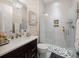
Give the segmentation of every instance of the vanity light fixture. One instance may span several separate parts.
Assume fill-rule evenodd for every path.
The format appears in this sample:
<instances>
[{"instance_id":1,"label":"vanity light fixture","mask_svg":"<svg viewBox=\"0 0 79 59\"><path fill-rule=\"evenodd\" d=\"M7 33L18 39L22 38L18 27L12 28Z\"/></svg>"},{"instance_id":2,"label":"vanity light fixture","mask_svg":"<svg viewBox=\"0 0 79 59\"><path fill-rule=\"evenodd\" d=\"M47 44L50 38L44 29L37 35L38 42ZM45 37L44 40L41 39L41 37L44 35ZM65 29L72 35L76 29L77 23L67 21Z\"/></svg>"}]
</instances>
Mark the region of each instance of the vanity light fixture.
<instances>
[{"instance_id":1,"label":"vanity light fixture","mask_svg":"<svg viewBox=\"0 0 79 59\"><path fill-rule=\"evenodd\" d=\"M59 5L59 2L55 2L54 5L57 6Z\"/></svg>"},{"instance_id":2,"label":"vanity light fixture","mask_svg":"<svg viewBox=\"0 0 79 59\"><path fill-rule=\"evenodd\" d=\"M18 2L16 3L14 3L13 6L17 8L21 8L23 6Z\"/></svg>"},{"instance_id":3,"label":"vanity light fixture","mask_svg":"<svg viewBox=\"0 0 79 59\"><path fill-rule=\"evenodd\" d=\"M18 1L20 0L8 0L8 2L10 2L13 7L20 8L22 7L22 4Z\"/></svg>"},{"instance_id":4,"label":"vanity light fixture","mask_svg":"<svg viewBox=\"0 0 79 59\"><path fill-rule=\"evenodd\" d=\"M45 16L48 16L48 13L45 13Z\"/></svg>"}]
</instances>

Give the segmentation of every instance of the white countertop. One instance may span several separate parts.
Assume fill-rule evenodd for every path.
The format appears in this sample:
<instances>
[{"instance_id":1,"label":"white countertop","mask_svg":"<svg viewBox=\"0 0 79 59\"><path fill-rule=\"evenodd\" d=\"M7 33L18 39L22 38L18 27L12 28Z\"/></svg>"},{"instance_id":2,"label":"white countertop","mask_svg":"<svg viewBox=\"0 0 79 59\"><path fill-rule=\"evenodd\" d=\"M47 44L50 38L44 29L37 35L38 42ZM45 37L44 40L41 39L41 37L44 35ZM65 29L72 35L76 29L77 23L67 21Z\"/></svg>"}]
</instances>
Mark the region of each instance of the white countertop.
<instances>
[{"instance_id":1,"label":"white countertop","mask_svg":"<svg viewBox=\"0 0 79 59\"><path fill-rule=\"evenodd\" d=\"M29 43L39 37L37 36L29 36L31 37L23 38L22 38L10 40L9 44L2 46L0 46L0 56L2 56L18 48L24 45Z\"/></svg>"}]
</instances>

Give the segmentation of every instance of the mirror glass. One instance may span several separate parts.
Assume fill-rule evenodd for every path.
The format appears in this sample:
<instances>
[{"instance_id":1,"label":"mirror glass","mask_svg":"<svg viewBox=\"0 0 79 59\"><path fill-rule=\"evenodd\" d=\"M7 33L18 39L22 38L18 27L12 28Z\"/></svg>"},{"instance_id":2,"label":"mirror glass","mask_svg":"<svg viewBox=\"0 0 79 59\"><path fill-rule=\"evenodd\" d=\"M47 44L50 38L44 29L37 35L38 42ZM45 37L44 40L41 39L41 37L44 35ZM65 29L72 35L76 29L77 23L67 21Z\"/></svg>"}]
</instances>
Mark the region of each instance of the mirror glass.
<instances>
[{"instance_id":1,"label":"mirror glass","mask_svg":"<svg viewBox=\"0 0 79 59\"><path fill-rule=\"evenodd\" d=\"M23 5L22 10L22 21L20 25L20 32L22 30L26 30L27 28L27 10L26 6Z\"/></svg>"},{"instance_id":2,"label":"mirror glass","mask_svg":"<svg viewBox=\"0 0 79 59\"><path fill-rule=\"evenodd\" d=\"M17 33L23 31L27 29L27 9L26 5L22 4L23 3L18 3L18 4L17 8L16 5L14 6L13 11L13 33Z\"/></svg>"},{"instance_id":3,"label":"mirror glass","mask_svg":"<svg viewBox=\"0 0 79 59\"><path fill-rule=\"evenodd\" d=\"M8 5L9 4L0 3L0 32L4 32L8 33L12 31L12 6Z\"/></svg>"}]
</instances>

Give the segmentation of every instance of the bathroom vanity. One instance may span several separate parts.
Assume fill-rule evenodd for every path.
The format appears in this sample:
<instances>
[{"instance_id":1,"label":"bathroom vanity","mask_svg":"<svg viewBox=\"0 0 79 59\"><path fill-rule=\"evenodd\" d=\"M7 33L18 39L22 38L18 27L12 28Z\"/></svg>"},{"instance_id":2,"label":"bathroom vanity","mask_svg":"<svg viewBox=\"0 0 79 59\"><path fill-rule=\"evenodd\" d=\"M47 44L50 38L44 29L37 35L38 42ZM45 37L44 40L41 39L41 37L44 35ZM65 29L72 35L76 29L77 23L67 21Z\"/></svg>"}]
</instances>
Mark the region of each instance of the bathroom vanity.
<instances>
[{"instance_id":1,"label":"bathroom vanity","mask_svg":"<svg viewBox=\"0 0 79 59\"><path fill-rule=\"evenodd\" d=\"M33 36L26 38L22 38L11 40L9 44L5 45L0 47L0 57L3 58L36 58L37 56L37 42L38 36Z\"/></svg>"}]
</instances>

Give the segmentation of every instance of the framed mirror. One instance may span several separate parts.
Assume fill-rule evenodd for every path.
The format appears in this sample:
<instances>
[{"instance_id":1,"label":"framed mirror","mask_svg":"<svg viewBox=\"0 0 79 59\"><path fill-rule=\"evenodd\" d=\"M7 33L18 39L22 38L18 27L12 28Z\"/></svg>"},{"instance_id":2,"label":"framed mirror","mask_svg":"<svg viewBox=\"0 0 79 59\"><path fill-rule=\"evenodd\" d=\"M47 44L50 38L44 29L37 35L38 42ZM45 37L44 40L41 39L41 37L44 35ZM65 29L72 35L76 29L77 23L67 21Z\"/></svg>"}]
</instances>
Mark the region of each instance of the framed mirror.
<instances>
[{"instance_id":1,"label":"framed mirror","mask_svg":"<svg viewBox=\"0 0 79 59\"><path fill-rule=\"evenodd\" d=\"M27 6L24 4L20 2L17 3L19 3L21 7L17 6L19 7L16 7L14 6L13 12L14 10L13 15L13 31L14 33L19 32L21 32L21 30L26 30L27 28Z\"/></svg>"},{"instance_id":2,"label":"framed mirror","mask_svg":"<svg viewBox=\"0 0 79 59\"><path fill-rule=\"evenodd\" d=\"M36 14L32 11L29 11L29 25L32 26L36 26L37 24L37 18Z\"/></svg>"},{"instance_id":3,"label":"framed mirror","mask_svg":"<svg viewBox=\"0 0 79 59\"><path fill-rule=\"evenodd\" d=\"M4 5L4 3L0 3L0 32L9 33L12 31L12 6L9 5L5 3Z\"/></svg>"},{"instance_id":4,"label":"framed mirror","mask_svg":"<svg viewBox=\"0 0 79 59\"><path fill-rule=\"evenodd\" d=\"M22 18L20 26L20 33L22 29L23 30L26 30L27 28L27 8L23 3L22 11L21 15L22 13Z\"/></svg>"}]
</instances>

